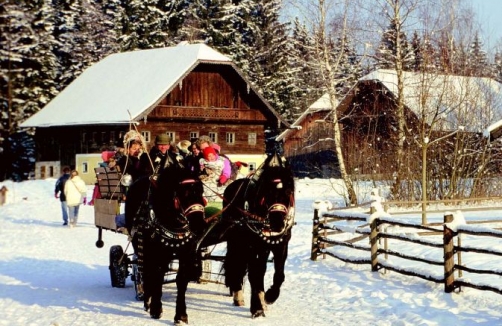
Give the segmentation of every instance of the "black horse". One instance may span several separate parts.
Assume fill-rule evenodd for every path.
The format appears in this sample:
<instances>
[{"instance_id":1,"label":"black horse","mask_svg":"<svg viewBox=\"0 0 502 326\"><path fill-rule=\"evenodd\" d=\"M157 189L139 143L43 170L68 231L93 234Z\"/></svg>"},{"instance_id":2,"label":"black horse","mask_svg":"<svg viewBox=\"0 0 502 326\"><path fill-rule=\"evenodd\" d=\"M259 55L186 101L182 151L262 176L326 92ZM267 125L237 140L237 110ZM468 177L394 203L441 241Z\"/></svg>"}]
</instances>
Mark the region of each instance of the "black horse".
<instances>
[{"instance_id":1,"label":"black horse","mask_svg":"<svg viewBox=\"0 0 502 326\"><path fill-rule=\"evenodd\" d=\"M200 181L169 155L158 176L141 178L131 185L127 194L125 210L127 228L133 239L133 245L138 258L138 267L143 279L144 301L144 309L150 312L151 317L157 319L162 316L162 305L161 300L165 274L168 270L170 262L174 259L178 259L179 266L176 278L177 291L176 310L174 320L176 324L183 322L188 324L188 316L186 310L185 294L189 282L198 280L201 273L200 263L198 262L196 249L198 240L207 227L204 217L204 210L203 187Z\"/></svg>"},{"instance_id":2,"label":"black horse","mask_svg":"<svg viewBox=\"0 0 502 326\"><path fill-rule=\"evenodd\" d=\"M247 271L251 289L251 297L250 310L253 317L265 316L264 312L266 305L275 302L279 296L281 286L285 278L284 270L288 252L288 244L291 237L291 230L294 223L294 178L289 166L281 159L280 155L275 152L270 154L254 175L244 179L236 180L227 187L224 193L222 223L230 223L235 225L226 233L227 251L224 264L226 285L234 296L234 304L240 306L244 304L242 288L244 278ZM273 253L274 270L273 283L265 294L264 289L264 278L270 253Z\"/></svg>"}]
</instances>

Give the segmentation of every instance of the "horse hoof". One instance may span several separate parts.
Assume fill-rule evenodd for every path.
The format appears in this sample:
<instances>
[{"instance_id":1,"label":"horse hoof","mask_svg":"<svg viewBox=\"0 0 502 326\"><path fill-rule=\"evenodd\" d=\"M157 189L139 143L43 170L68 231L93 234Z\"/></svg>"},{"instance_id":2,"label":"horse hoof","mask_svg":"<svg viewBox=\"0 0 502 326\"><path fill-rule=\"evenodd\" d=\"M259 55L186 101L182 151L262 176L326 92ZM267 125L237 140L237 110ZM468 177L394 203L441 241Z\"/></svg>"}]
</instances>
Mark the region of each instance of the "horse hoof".
<instances>
[{"instance_id":1,"label":"horse hoof","mask_svg":"<svg viewBox=\"0 0 502 326\"><path fill-rule=\"evenodd\" d=\"M176 315L174 318L174 323L175 325L179 325L188 324L188 316L186 315L180 316Z\"/></svg>"},{"instance_id":2,"label":"horse hoof","mask_svg":"<svg viewBox=\"0 0 502 326\"><path fill-rule=\"evenodd\" d=\"M233 302L234 306L244 306L245 304L243 295L243 291L241 290L237 291L236 290L233 294Z\"/></svg>"},{"instance_id":3,"label":"horse hoof","mask_svg":"<svg viewBox=\"0 0 502 326\"><path fill-rule=\"evenodd\" d=\"M264 312L263 310L259 310L253 313L252 314L252 318L254 319L260 317L266 317Z\"/></svg>"},{"instance_id":4,"label":"horse hoof","mask_svg":"<svg viewBox=\"0 0 502 326\"><path fill-rule=\"evenodd\" d=\"M160 319L162 315L163 310L161 306L162 305L154 305L150 304L150 314L151 318L156 319Z\"/></svg>"},{"instance_id":5,"label":"horse hoof","mask_svg":"<svg viewBox=\"0 0 502 326\"><path fill-rule=\"evenodd\" d=\"M150 317L153 319L160 319L162 315L162 311L154 313L150 312Z\"/></svg>"},{"instance_id":6,"label":"horse hoof","mask_svg":"<svg viewBox=\"0 0 502 326\"><path fill-rule=\"evenodd\" d=\"M265 294L265 302L268 304L273 304L278 298L280 294L280 290L279 289L271 288L267 290Z\"/></svg>"}]
</instances>

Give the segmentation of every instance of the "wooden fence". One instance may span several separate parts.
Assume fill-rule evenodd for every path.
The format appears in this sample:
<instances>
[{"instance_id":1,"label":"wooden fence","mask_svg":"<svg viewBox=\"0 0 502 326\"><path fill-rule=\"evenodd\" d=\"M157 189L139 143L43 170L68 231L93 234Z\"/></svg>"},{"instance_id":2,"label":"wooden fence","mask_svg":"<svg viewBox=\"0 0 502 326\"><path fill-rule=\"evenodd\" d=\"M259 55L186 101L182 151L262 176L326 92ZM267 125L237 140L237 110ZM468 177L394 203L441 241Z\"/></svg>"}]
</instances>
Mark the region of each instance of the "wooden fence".
<instances>
[{"instance_id":1,"label":"wooden fence","mask_svg":"<svg viewBox=\"0 0 502 326\"><path fill-rule=\"evenodd\" d=\"M324 212L319 217L319 209L314 211L312 238L311 260L315 260L319 257L331 256L348 263L361 264L371 264L371 271L387 270L410 276L414 276L437 283L443 283L445 292L449 293L464 286L482 290L487 290L502 294L502 287L487 283L486 275L502 276L502 270L494 269L494 258L502 256L502 240L498 242L502 237L502 231L484 226L458 225L452 222L454 216L450 213L444 214L444 223L433 223L426 225L401 221L387 217L370 218L370 214L350 212L346 210L339 210L335 212ZM467 260L463 261L462 253L473 255L488 255L489 261L488 268ZM474 275L473 279L483 277L483 281L477 282L462 277L464 272ZM468 235L470 243L482 242L482 246L462 245ZM421 251L419 255L406 252L407 248L411 251L412 247ZM398 265L392 260L399 260ZM361 253L361 257L353 253ZM403 247L402 243L409 243ZM487 237L492 239L486 242ZM499 263L502 267L502 258ZM491 283L497 283L496 279Z\"/></svg>"}]
</instances>

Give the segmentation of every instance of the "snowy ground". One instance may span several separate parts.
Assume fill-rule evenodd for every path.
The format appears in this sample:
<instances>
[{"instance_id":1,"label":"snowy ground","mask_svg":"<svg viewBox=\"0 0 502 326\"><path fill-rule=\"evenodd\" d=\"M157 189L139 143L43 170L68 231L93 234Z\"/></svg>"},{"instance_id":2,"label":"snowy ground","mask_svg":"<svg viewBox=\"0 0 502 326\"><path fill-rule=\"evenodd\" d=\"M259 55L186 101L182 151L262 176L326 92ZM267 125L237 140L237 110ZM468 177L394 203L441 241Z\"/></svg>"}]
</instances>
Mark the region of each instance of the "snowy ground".
<instances>
[{"instance_id":1,"label":"snowy ground","mask_svg":"<svg viewBox=\"0 0 502 326\"><path fill-rule=\"evenodd\" d=\"M278 301L268 309L266 318L252 320L247 307L233 307L226 287L216 284L190 284L187 296L190 325L358 325L362 323L370 325L502 325L502 297L498 294L465 288L461 293L445 294L442 285L390 272L384 274L371 272L369 265L350 265L329 257L325 260L309 261L313 210L311 206L314 199L340 200L338 194L322 180L300 180L297 184L297 223L290 246L290 254L286 268L286 280ZM125 236L104 231L105 248L96 249L97 230L94 225L93 207L82 206L79 227L71 229L62 226L59 200L53 197L54 180L38 180L19 183L4 182L9 190L9 202L0 208L0 325L122 325L172 325L174 310L175 284L164 285L164 316L159 320L153 320L143 311L141 302L135 301L133 285L129 279L125 289L111 288L108 267L108 250L111 245L127 245ZM493 262L493 268L502 269L502 263ZM491 211L490 216L502 216L500 211ZM269 273L266 284L271 284Z\"/></svg>"}]
</instances>

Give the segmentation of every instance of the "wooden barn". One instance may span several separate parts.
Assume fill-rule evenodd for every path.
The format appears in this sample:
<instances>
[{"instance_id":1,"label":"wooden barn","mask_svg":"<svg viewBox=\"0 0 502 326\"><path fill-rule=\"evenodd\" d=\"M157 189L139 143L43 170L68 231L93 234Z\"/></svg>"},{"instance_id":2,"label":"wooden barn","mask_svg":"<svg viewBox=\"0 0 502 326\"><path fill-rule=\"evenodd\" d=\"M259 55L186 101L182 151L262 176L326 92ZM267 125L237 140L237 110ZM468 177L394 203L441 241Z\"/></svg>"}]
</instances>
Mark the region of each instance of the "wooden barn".
<instances>
[{"instance_id":1,"label":"wooden barn","mask_svg":"<svg viewBox=\"0 0 502 326\"><path fill-rule=\"evenodd\" d=\"M37 161L60 161L62 165L76 165L76 155L100 153L104 149L112 148L129 129L136 128L142 134L149 148L158 134L167 133L176 143L182 140L192 140L206 134L220 145L223 153L237 156L254 167L263 160L265 149L265 128L278 129L289 127L285 121L249 83L228 57L203 44L181 44L174 47L119 53L111 55L87 69L43 109L22 123L21 127L36 128L35 139L37 146ZM95 163L76 166L80 171L88 169L92 175Z\"/></svg>"},{"instance_id":2,"label":"wooden barn","mask_svg":"<svg viewBox=\"0 0 502 326\"><path fill-rule=\"evenodd\" d=\"M326 93L309 107L293 124L291 129L285 130L279 137L279 139L284 139L284 156L287 157L297 177L339 177L339 173L337 159L333 149L334 144L332 118L331 114L332 110L328 94Z\"/></svg>"},{"instance_id":3,"label":"wooden barn","mask_svg":"<svg viewBox=\"0 0 502 326\"><path fill-rule=\"evenodd\" d=\"M470 133L477 137L492 123L502 118L502 85L494 80L486 78L425 74L404 72L404 99L407 133L406 150L408 154L404 163L412 173L420 172L422 159L420 145L420 128L434 129L436 137L452 132L462 126L464 135ZM347 95L341 99L336 109L341 127L342 147L347 172L355 176L378 175L387 178L396 170L395 161L397 138L397 122L395 115L397 104L397 76L394 70L376 70L360 79ZM294 128L286 131L281 135L285 142L285 155L291 162L310 160L310 166L303 165L302 175L321 174L325 177L336 175L337 163L336 158L319 157L319 153L334 152L332 117L326 94L296 121L292 126L301 126L300 131ZM324 99L325 105L318 106Z\"/></svg>"}]
</instances>

